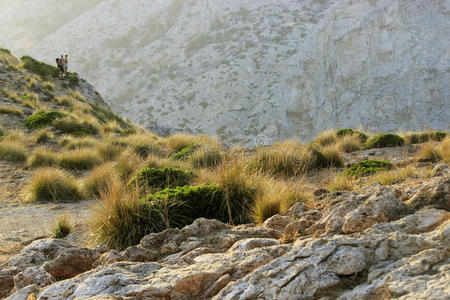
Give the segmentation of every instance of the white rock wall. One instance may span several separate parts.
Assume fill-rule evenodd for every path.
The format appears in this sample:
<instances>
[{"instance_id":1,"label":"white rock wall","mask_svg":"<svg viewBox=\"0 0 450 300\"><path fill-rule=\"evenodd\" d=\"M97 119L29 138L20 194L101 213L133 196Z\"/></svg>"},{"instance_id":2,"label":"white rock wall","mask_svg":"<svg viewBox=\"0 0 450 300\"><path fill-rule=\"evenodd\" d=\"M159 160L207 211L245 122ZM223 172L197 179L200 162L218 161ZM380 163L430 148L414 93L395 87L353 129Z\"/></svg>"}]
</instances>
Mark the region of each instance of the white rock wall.
<instances>
[{"instance_id":1,"label":"white rock wall","mask_svg":"<svg viewBox=\"0 0 450 300\"><path fill-rule=\"evenodd\" d=\"M97 5L34 43L30 49L32 55L50 62L61 52L69 51L73 68L94 84L117 111L146 126L158 125L193 132L218 134L229 142L253 145L255 135L262 134L270 141L291 137L309 140L323 129L331 127L362 127L371 131L394 131L406 129L448 129L450 114L449 76L450 60L450 0L255 0L251 1L187 0L104 0Z\"/></svg>"}]
</instances>

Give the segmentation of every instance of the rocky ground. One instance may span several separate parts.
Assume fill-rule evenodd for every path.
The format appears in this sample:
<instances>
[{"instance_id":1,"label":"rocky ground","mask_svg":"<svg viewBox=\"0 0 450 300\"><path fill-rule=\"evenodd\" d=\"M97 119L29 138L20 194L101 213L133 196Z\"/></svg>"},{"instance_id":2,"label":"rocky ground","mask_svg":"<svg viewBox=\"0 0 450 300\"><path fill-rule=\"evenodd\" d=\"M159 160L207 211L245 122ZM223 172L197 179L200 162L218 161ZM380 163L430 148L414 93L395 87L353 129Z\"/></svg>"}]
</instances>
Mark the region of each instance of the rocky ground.
<instances>
[{"instance_id":1,"label":"rocky ground","mask_svg":"<svg viewBox=\"0 0 450 300\"><path fill-rule=\"evenodd\" d=\"M450 170L446 164L438 164L428 177L415 178L420 185L405 181L387 187L375 183L355 192L326 195L331 204L327 209L315 209L300 203L291 208L287 215L276 215L266 221L262 226L244 225L233 227L215 220L200 219L182 229L170 229L144 237L139 244L120 252L100 247L94 249L80 248L71 244L70 236L65 240L47 238L34 241L5 263L0 272L0 290L3 297L10 295L7 299L259 299L444 299L450 294L449 282L450 278Z\"/></svg>"}]
</instances>

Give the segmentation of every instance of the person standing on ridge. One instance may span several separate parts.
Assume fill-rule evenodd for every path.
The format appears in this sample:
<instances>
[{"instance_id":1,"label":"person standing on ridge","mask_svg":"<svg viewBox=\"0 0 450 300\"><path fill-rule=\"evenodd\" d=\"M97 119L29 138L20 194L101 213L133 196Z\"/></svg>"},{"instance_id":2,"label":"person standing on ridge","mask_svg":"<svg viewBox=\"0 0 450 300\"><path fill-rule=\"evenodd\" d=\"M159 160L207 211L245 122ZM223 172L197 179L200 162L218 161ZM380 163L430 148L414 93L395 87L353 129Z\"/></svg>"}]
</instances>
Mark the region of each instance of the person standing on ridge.
<instances>
[{"instance_id":1,"label":"person standing on ridge","mask_svg":"<svg viewBox=\"0 0 450 300\"><path fill-rule=\"evenodd\" d=\"M65 79L65 74L67 73L68 67L68 55L66 54L63 61L63 79Z\"/></svg>"},{"instance_id":2,"label":"person standing on ridge","mask_svg":"<svg viewBox=\"0 0 450 300\"><path fill-rule=\"evenodd\" d=\"M64 58L62 54L60 58L56 58L57 67L59 71L58 78L59 80L60 78L60 80L64 78L64 66L63 68Z\"/></svg>"}]
</instances>

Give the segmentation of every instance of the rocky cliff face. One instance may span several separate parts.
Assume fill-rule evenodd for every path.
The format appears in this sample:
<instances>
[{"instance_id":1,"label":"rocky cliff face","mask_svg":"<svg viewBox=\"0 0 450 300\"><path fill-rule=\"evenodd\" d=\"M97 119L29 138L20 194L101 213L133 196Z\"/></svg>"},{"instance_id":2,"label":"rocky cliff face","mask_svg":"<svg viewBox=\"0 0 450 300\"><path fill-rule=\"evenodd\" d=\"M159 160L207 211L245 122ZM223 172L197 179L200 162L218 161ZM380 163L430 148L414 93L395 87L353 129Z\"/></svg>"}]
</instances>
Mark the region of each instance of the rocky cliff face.
<instances>
[{"instance_id":1,"label":"rocky cliff face","mask_svg":"<svg viewBox=\"0 0 450 300\"><path fill-rule=\"evenodd\" d=\"M269 141L291 137L299 137L307 140L326 127L364 127L374 131L386 131L402 129L447 128L450 111L448 81L449 58L448 47L450 2L445 0L414 1L386 0L343 1L323 0L204 1L200 0L143 1L105 0L91 3L92 8L74 4L68 9L59 9L64 13L76 11L64 23L42 10L42 18L55 25L44 32L37 26L36 40L29 41L28 49L33 55L50 62L61 52L70 52L73 69L82 73L108 97L113 106L135 121L150 127L154 124L181 130L217 134L230 142L251 144L255 135L264 134ZM2 18L2 42L17 52L22 46L14 41L19 31L8 32L8 22ZM45 4L32 1L20 12L27 17ZM0 15L10 12L14 4L8 4Z\"/></svg>"}]
</instances>

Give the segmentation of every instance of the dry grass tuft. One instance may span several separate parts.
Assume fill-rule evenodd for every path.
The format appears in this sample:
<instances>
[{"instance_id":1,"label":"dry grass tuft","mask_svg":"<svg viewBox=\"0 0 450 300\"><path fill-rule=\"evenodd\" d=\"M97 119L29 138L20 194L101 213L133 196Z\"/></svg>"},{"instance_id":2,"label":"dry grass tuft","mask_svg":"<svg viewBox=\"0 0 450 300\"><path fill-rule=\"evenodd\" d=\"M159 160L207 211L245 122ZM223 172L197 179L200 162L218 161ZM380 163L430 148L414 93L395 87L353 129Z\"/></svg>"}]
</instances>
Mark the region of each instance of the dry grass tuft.
<instances>
[{"instance_id":1,"label":"dry grass tuft","mask_svg":"<svg viewBox=\"0 0 450 300\"><path fill-rule=\"evenodd\" d=\"M73 176L62 170L54 168L43 168L36 171L35 172L28 187L28 191L27 202L70 202L82 200L82 197L77 184Z\"/></svg>"},{"instance_id":2,"label":"dry grass tuft","mask_svg":"<svg viewBox=\"0 0 450 300\"><path fill-rule=\"evenodd\" d=\"M51 167L56 166L58 161L58 157L57 154L46 148L39 148L34 151L33 155L29 158L26 165L32 168L45 167Z\"/></svg>"},{"instance_id":3,"label":"dry grass tuft","mask_svg":"<svg viewBox=\"0 0 450 300\"><path fill-rule=\"evenodd\" d=\"M383 185L387 185L394 184L403 180L418 173L418 169L412 166L405 166L407 167L392 170L388 171L383 171L375 174L372 179L372 182L377 182Z\"/></svg>"},{"instance_id":4,"label":"dry grass tuft","mask_svg":"<svg viewBox=\"0 0 450 300\"><path fill-rule=\"evenodd\" d=\"M175 153L180 151L190 145L196 142L197 138L196 136L187 134L179 133L167 137L164 141L164 142L166 146L170 151L170 152Z\"/></svg>"},{"instance_id":5,"label":"dry grass tuft","mask_svg":"<svg viewBox=\"0 0 450 300\"><path fill-rule=\"evenodd\" d=\"M21 163L25 162L28 156L28 152L23 142L19 141L9 140L6 137L4 140L0 142L0 159L11 162Z\"/></svg>"},{"instance_id":6,"label":"dry grass tuft","mask_svg":"<svg viewBox=\"0 0 450 300\"><path fill-rule=\"evenodd\" d=\"M53 239L54 238L58 238L60 239L65 237L70 234L73 230L73 227L70 222L68 215L62 215L57 218L56 223L52 226L51 230Z\"/></svg>"},{"instance_id":7,"label":"dry grass tuft","mask_svg":"<svg viewBox=\"0 0 450 300\"><path fill-rule=\"evenodd\" d=\"M327 184L326 188L331 191L351 191L355 190L357 186L355 180L355 179L345 176L341 174L336 174L332 180Z\"/></svg>"},{"instance_id":8,"label":"dry grass tuft","mask_svg":"<svg viewBox=\"0 0 450 300\"><path fill-rule=\"evenodd\" d=\"M60 154L58 162L59 167L65 169L74 170L78 170L82 171L85 170L89 170L101 164L101 160L96 153L87 149L76 149Z\"/></svg>"},{"instance_id":9,"label":"dry grass tuft","mask_svg":"<svg viewBox=\"0 0 450 300\"><path fill-rule=\"evenodd\" d=\"M119 178L114 167L114 164L108 163L99 166L95 168L89 176L84 180L83 184L83 188L84 192L87 197L100 197L101 193L107 191L109 187L119 180Z\"/></svg>"},{"instance_id":10,"label":"dry grass tuft","mask_svg":"<svg viewBox=\"0 0 450 300\"><path fill-rule=\"evenodd\" d=\"M0 114L9 114L18 116L22 116L24 114L22 110L21 109L7 106L0 106Z\"/></svg>"},{"instance_id":11,"label":"dry grass tuft","mask_svg":"<svg viewBox=\"0 0 450 300\"><path fill-rule=\"evenodd\" d=\"M313 143L317 144L321 146L325 146L333 144L335 144L337 141L336 131L328 129L324 131L316 137Z\"/></svg>"},{"instance_id":12,"label":"dry grass tuft","mask_svg":"<svg viewBox=\"0 0 450 300\"><path fill-rule=\"evenodd\" d=\"M131 178L135 171L139 169L142 165L143 161L139 155L135 153L132 149L127 149L121 153L118 158L116 162L116 166L117 172L120 178L124 182L128 182ZM153 167L152 165L148 167Z\"/></svg>"},{"instance_id":13,"label":"dry grass tuft","mask_svg":"<svg viewBox=\"0 0 450 300\"><path fill-rule=\"evenodd\" d=\"M45 143L49 141L53 138L53 136L49 130L46 129L42 129L37 132L36 132L34 136L34 140L37 144L41 144Z\"/></svg>"},{"instance_id":14,"label":"dry grass tuft","mask_svg":"<svg viewBox=\"0 0 450 300\"><path fill-rule=\"evenodd\" d=\"M337 145L338 149L343 152L348 153L349 153L361 150L363 147L363 145L359 136L355 134L353 135L345 135L338 140Z\"/></svg>"}]
</instances>

